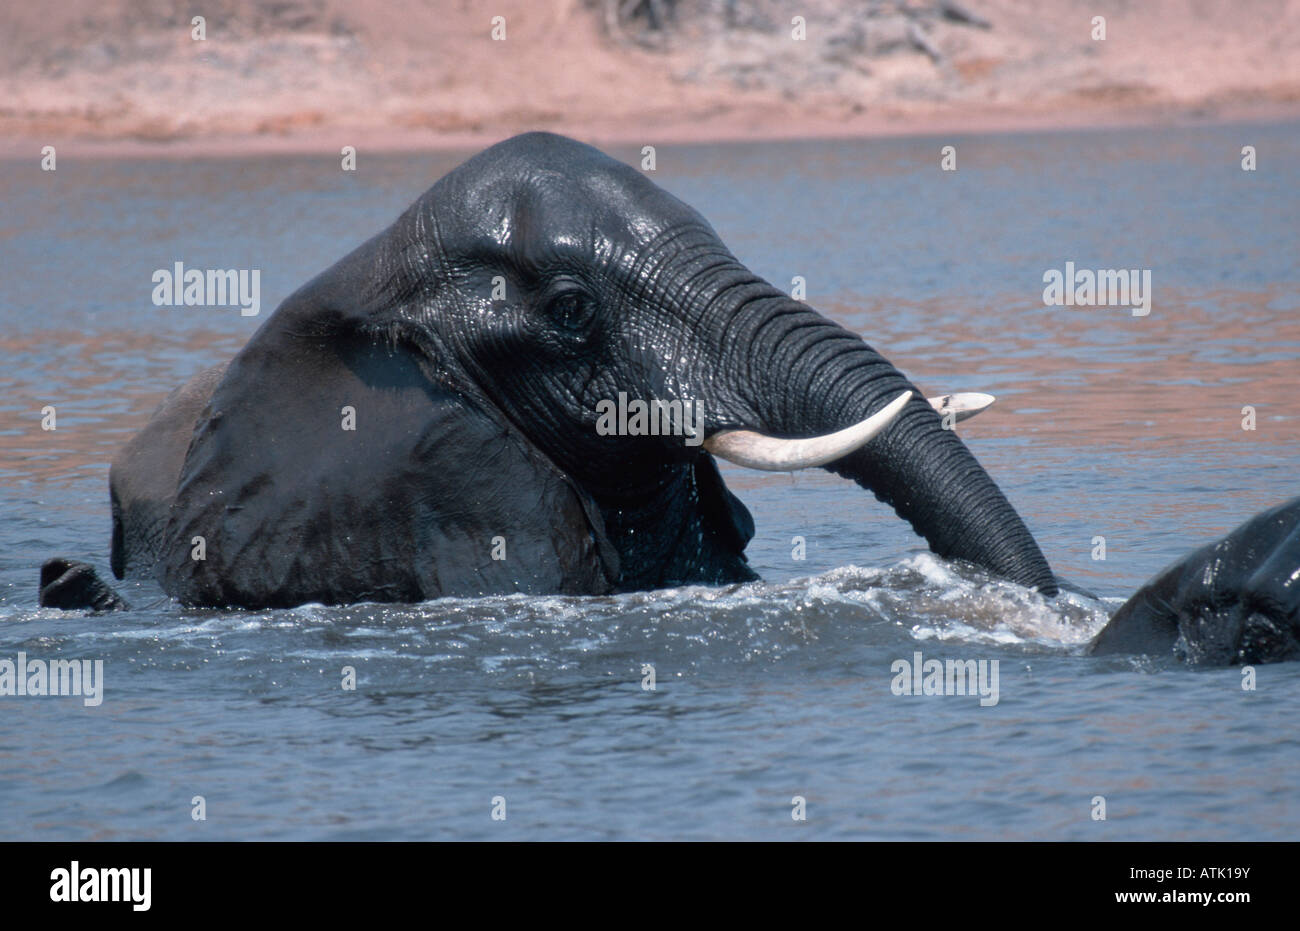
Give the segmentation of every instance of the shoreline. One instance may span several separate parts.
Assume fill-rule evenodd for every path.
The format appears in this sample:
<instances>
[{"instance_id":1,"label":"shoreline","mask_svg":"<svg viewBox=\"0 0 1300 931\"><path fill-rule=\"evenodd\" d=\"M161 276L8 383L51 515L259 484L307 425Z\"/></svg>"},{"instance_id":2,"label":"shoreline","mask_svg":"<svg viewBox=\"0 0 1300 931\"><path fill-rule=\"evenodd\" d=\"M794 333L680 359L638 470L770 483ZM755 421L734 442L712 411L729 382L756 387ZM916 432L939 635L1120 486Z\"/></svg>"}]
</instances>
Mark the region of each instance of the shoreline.
<instances>
[{"instance_id":1,"label":"shoreline","mask_svg":"<svg viewBox=\"0 0 1300 931\"><path fill-rule=\"evenodd\" d=\"M946 135L990 135L1281 123L1300 121L1300 100L1266 100L1249 103L1206 101L1146 106L1084 105L1072 109L1036 106L969 107L922 110L887 110L843 116L824 113L795 115L770 108L735 107L721 113L696 113L677 118L637 121L624 117L604 121L550 120L502 126L500 130L461 130L445 132L424 128L385 125L316 127L284 133L267 132L219 135L188 135L167 139L149 139L127 136L93 136L65 132L9 134L0 140L0 161L40 160L42 147L53 144L61 158L113 159L224 158L334 154L344 145L355 145L359 154L477 150L514 135L534 129L560 133L600 146L734 144L810 140L899 138Z\"/></svg>"}]
</instances>

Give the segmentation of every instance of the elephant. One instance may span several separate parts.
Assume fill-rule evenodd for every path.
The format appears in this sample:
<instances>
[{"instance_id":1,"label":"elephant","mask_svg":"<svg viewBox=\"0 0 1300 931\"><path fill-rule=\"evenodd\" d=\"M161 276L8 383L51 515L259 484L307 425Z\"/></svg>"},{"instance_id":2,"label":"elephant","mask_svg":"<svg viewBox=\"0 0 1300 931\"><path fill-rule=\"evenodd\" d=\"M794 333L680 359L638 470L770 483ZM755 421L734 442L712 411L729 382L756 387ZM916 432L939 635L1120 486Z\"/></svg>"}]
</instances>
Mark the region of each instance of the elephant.
<instances>
[{"instance_id":1,"label":"elephant","mask_svg":"<svg viewBox=\"0 0 1300 931\"><path fill-rule=\"evenodd\" d=\"M260 608L316 603L399 602L511 592L589 594L754 580L743 550L755 532L752 516L721 478L715 455L761 469L820 467L853 480L895 510L941 557L964 560L1051 597L1058 581L1020 515L931 401L866 341L755 275L734 257L704 217L636 170L581 142L534 131L494 144L442 177L391 225L287 297L229 362L200 373L172 393L114 460L110 474L113 573L118 577L153 576L168 594L186 605ZM42 573L42 603L108 598L73 560L55 560ZM621 409L636 405L695 414L696 430L652 429ZM617 398L618 429L607 428Z\"/></svg>"},{"instance_id":2,"label":"elephant","mask_svg":"<svg viewBox=\"0 0 1300 931\"><path fill-rule=\"evenodd\" d=\"M1300 496L1253 516L1221 539L1203 546L1163 570L1123 604L1089 646L1093 655L1138 653L1176 656L1193 664L1214 665L1247 664L1300 659L1300 500Z\"/></svg>"}]
</instances>

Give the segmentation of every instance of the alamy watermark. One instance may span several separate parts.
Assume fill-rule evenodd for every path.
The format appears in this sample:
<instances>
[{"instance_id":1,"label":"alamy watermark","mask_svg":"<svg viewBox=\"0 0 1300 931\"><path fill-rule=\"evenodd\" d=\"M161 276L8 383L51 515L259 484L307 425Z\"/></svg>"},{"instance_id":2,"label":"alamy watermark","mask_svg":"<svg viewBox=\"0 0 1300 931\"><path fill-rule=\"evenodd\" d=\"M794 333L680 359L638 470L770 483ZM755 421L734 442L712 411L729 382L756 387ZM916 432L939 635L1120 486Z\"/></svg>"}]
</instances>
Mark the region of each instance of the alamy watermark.
<instances>
[{"instance_id":1,"label":"alamy watermark","mask_svg":"<svg viewBox=\"0 0 1300 931\"><path fill-rule=\"evenodd\" d=\"M625 392L619 392L617 401L605 398L596 404L597 420L596 431L599 436L683 436L687 446L699 446L704 439L701 407L695 399L673 401L629 399Z\"/></svg>"},{"instance_id":2,"label":"alamy watermark","mask_svg":"<svg viewBox=\"0 0 1300 931\"><path fill-rule=\"evenodd\" d=\"M81 696L86 707L100 706L103 699L103 660L54 660L28 659L26 652L19 652L16 659L0 659L0 697L19 696Z\"/></svg>"},{"instance_id":3,"label":"alamy watermark","mask_svg":"<svg viewBox=\"0 0 1300 931\"><path fill-rule=\"evenodd\" d=\"M242 317L257 316L260 310L260 269L186 269L181 261L177 261L171 270L158 268L150 278L155 285L152 294L154 306L238 306Z\"/></svg>"},{"instance_id":4,"label":"alamy watermark","mask_svg":"<svg viewBox=\"0 0 1300 931\"><path fill-rule=\"evenodd\" d=\"M107 868L81 867L79 861L73 859L68 868L57 868L50 873L51 880L50 899L55 902L130 902L134 911L139 912L148 911L151 906L151 868Z\"/></svg>"},{"instance_id":5,"label":"alamy watermark","mask_svg":"<svg viewBox=\"0 0 1300 931\"><path fill-rule=\"evenodd\" d=\"M1050 269L1044 272L1042 279L1046 286L1042 294L1045 306L1103 306L1130 307L1133 317L1146 317L1151 311L1151 269L1076 269L1073 261L1066 261L1064 270Z\"/></svg>"},{"instance_id":6,"label":"alamy watermark","mask_svg":"<svg viewBox=\"0 0 1300 931\"><path fill-rule=\"evenodd\" d=\"M922 652L916 651L911 661L897 658L891 665L890 670L894 675L891 684L891 692L896 696L980 695L980 706L989 707L999 703L999 660L923 659Z\"/></svg>"}]
</instances>

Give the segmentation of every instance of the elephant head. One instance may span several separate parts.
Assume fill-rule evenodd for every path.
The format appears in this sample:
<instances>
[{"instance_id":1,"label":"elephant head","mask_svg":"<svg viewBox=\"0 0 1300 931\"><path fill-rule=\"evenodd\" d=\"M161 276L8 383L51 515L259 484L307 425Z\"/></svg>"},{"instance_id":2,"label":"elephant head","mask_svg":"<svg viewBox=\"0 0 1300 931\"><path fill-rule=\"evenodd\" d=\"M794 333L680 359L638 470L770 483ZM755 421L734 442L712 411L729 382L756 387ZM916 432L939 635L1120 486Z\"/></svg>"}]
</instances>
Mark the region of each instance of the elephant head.
<instances>
[{"instance_id":1,"label":"elephant head","mask_svg":"<svg viewBox=\"0 0 1300 931\"><path fill-rule=\"evenodd\" d=\"M702 216L629 167L566 137L532 132L490 147L441 179L391 226L290 296L230 363L184 441L166 528L157 529L162 579L171 592L190 602L252 604L418 598L499 590L598 591L753 578L742 552L754 529L749 514L724 486L707 448L743 459L735 431L747 431L750 465L805 456L778 440L826 436L877 416L875 439L841 456L834 450L812 460L868 489L908 521L940 556L967 560L1017 582L1055 594L1054 578L1032 535L995 483L907 378L862 339L757 277L734 258ZM702 434L666 435L602 429L602 418L621 400L684 402ZM131 464L115 464L115 513L131 509L119 496ZM193 558L196 537L205 540L204 559Z\"/></svg>"},{"instance_id":2,"label":"elephant head","mask_svg":"<svg viewBox=\"0 0 1300 931\"><path fill-rule=\"evenodd\" d=\"M1090 645L1090 652L1098 655L1132 653L1174 656L1194 664L1211 665L1249 664L1300 659L1300 498L1295 498L1252 517L1220 539L1204 545L1163 570L1124 603Z\"/></svg>"}]
</instances>

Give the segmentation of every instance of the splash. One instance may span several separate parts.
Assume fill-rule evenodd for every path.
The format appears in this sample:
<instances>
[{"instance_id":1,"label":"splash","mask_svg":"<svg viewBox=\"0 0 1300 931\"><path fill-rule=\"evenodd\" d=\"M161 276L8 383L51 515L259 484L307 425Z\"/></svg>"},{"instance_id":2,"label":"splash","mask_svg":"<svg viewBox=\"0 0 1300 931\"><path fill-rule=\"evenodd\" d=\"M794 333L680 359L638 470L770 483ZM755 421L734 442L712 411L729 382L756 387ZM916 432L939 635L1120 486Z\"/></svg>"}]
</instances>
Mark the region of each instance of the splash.
<instances>
[{"instance_id":1,"label":"splash","mask_svg":"<svg viewBox=\"0 0 1300 931\"><path fill-rule=\"evenodd\" d=\"M493 675L568 671L616 676L649 660L676 671L741 665L828 664L866 649L906 650L924 641L966 642L1055 655L1076 654L1108 621L1107 604L1069 591L1054 598L923 552L888 568L849 566L781 583L757 582L725 587L692 586L598 597L512 595L432 601L413 605L363 604L347 606L306 605L287 610L223 611L188 609L163 600L144 610L93 618L45 610L15 610L4 628L14 646L60 643L66 651L129 651L152 662L169 657L189 668L210 656L322 665L341 658L410 661L428 669Z\"/></svg>"}]
</instances>

